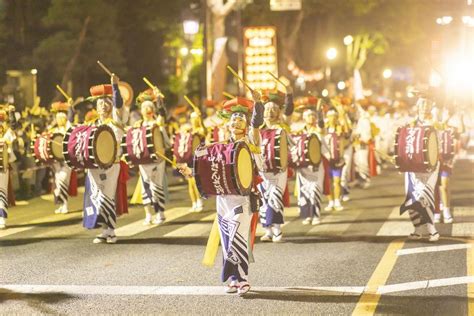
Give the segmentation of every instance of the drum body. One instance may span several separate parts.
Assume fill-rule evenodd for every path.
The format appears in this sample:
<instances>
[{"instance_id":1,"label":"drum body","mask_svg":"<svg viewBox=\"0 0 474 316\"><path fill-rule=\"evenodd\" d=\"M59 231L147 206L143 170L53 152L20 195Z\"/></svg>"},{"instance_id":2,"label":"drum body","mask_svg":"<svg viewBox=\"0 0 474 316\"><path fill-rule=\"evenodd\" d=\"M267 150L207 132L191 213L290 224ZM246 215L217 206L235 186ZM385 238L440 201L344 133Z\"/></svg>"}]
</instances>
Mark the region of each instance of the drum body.
<instances>
[{"instance_id":1,"label":"drum body","mask_svg":"<svg viewBox=\"0 0 474 316\"><path fill-rule=\"evenodd\" d=\"M438 161L439 152L437 135L433 127L427 126L420 126L410 127L399 127L396 134L395 151L395 155L396 167L402 172L418 172L425 173L430 172L435 168Z\"/></svg>"},{"instance_id":2,"label":"drum body","mask_svg":"<svg viewBox=\"0 0 474 316\"><path fill-rule=\"evenodd\" d=\"M265 172L272 172L277 173L286 170L288 163L288 138L286 131L283 129L266 129L261 131L262 145L262 151L264 159L264 166Z\"/></svg>"},{"instance_id":3,"label":"drum body","mask_svg":"<svg viewBox=\"0 0 474 316\"><path fill-rule=\"evenodd\" d=\"M197 186L202 196L221 195L249 195L252 188L254 167L251 153L245 142L236 142L227 144L219 143L213 144L206 146L200 146L196 151L194 157L194 175Z\"/></svg>"},{"instance_id":4,"label":"drum body","mask_svg":"<svg viewBox=\"0 0 474 316\"><path fill-rule=\"evenodd\" d=\"M4 172L8 171L9 165L9 155L8 150L9 146L8 146L7 142L2 139L1 141L0 139L0 172Z\"/></svg>"},{"instance_id":5,"label":"drum body","mask_svg":"<svg viewBox=\"0 0 474 316\"><path fill-rule=\"evenodd\" d=\"M344 165L344 144L342 136L337 135L337 133L329 133L326 137L327 142L330 156L329 162L331 167L336 168L342 168Z\"/></svg>"},{"instance_id":6,"label":"drum body","mask_svg":"<svg viewBox=\"0 0 474 316\"><path fill-rule=\"evenodd\" d=\"M174 140L173 151L177 163L182 163L191 164L193 161L193 156L196 149L201 145L202 139L198 134L186 133L177 133Z\"/></svg>"},{"instance_id":7,"label":"drum body","mask_svg":"<svg viewBox=\"0 0 474 316\"><path fill-rule=\"evenodd\" d=\"M45 133L38 136L33 142L33 152L35 159L37 163L51 164L55 161L64 161L63 148L63 140L64 136L60 133Z\"/></svg>"},{"instance_id":8,"label":"drum body","mask_svg":"<svg viewBox=\"0 0 474 316\"><path fill-rule=\"evenodd\" d=\"M124 136L121 144L125 159L128 163L133 165L148 164L158 162L161 160L156 153L158 153L163 155L165 150L163 136L159 127L155 125L153 126L143 126L135 128L130 128Z\"/></svg>"},{"instance_id":9,"label":"drum body","mask_svg":"<svg viewBox=\"0 0 474 316\"><path fill-rule=\"evenodd\" d=\"M304 168L310 166L318 166L321 161L321 143L318 137L314 134L302 134L300 135L292 135L291 137L295 145L291 147L289 157L289 166L293 168Z\"/></svg>"},{"instance_id":10,"label":"drum body","mask_svg":"<svg viewBox=\"0 0 474 316\"><path fill-rule=\"evenodd\" d=\"M98 168L107 169L111 167L116 160L117 152L117 143L114 132L111 127L104 125L97 126L79 125L67 131L63 141L63 150L65 161L71 168L78 169L93 169Z\"/></svg>"},{"instance_id":11,"label":"drum body","mask_svg":"<svg viewBox=\"0 0 474 316\"><path fill-rule=\"evenodd\" d=\"M456 145L455 142L455 138L454 133L452 129L448 128L440 132L440 140L441 144L440 149L440 153L439 157L441 162L449 162L454 158Z\"/></svg>"}]
</instances>

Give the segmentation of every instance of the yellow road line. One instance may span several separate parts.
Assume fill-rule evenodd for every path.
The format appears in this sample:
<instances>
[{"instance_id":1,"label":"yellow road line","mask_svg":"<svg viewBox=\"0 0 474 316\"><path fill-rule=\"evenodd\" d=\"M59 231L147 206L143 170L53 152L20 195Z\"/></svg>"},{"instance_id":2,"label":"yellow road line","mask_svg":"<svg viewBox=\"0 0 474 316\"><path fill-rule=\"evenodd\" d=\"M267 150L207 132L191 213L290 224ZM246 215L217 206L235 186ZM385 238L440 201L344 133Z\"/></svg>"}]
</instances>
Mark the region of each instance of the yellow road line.
<instances>
[{"instance_id":1,"label":"yellow road line","mask_svg":"<svg viewBox=\"0 0 474 316\"><path fill-rule=\"evenodd\" d=\"M354 310L352 315L373 315L375 312L381 295L376 293L379 287L385 284L397 260L397 251L403 248L404 244L404 240L395 240L390 243L382 258L373 273L367 284L365 292L361 296Z\"/></svg>"},{"instance_id":2,"label":"yellow road line","mask_svg":"<svg viewBox=\"0 0 474 316\"><path fill-rule=\"evenodd\" d=\"M469 242L472 246L473 247L467 249L467 256L466 260L467 264L467 275L470 276L474 276L474 240L469 240ZM467 283L467 289L468 311L468 315L470 316L474 316L474 285L473 283L469 283L468 285Z\"/></svg>"}]
</instances>

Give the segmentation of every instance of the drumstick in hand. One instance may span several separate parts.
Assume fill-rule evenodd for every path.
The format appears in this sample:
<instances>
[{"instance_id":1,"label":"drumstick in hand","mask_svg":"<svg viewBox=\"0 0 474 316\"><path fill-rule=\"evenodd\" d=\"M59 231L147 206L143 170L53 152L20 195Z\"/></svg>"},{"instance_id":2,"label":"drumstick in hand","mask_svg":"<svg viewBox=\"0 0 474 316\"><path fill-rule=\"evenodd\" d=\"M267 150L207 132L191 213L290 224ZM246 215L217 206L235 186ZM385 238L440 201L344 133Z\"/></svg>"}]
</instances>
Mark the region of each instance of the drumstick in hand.
<instances>
[{"instance_id":1,"label":"drumstick in hand","mask_svg":"<svg viewBox=\"0 0 474 316\"><path fill-rule=\"evenodd\" d=\"M185 99L193 109L194 111L199 113L201 112L197 106L185 95L184 97Z\"/></svg>"},{"instance_id":2,"label":"drumstick in hand","mask_svg":"<svg viewBox=\"0 0 474 316\"><path fill-rule=\"evenodd\" d=\"M375 149L375 150L381 157L389 162L394 165L396 165L395 161L395 157L389 155L385 153L380 151L380 150Z\"/></svg>"},{"instance_id":3,"label":"drumstick in hand","mask_svg":"<svg viewBox=\"0 0 474 316\"><path fill-rule=\"evenodd\" d=\"M228 65L227 68L234 76L235 77L240 81L252 92L253 92L253 90L246 81L243 80L232 67Z\"/></svg>"},{"instance_id":4,"label":"drumstick in hand","mask_svg":"<svg viewBox=\"0 0 474 316\"><path fill-rule=\"evenodd\" d=\"M170 163L173 168L178 169L176 163L175 163L171 160L168 158L163 154L159 152L156 152L157 155L161 158L169 163Z\"/></svg>"},{"instance_id":5,"label":"drumstick in hand","mask_svg":"<svg viewBox=\"0 0 474 316\"><path fill-rule=\"evenodd\" d=\"M101 62L98 59L97 64L110 76L112 76L112 72Z\"/></svg>"}]
</instances>

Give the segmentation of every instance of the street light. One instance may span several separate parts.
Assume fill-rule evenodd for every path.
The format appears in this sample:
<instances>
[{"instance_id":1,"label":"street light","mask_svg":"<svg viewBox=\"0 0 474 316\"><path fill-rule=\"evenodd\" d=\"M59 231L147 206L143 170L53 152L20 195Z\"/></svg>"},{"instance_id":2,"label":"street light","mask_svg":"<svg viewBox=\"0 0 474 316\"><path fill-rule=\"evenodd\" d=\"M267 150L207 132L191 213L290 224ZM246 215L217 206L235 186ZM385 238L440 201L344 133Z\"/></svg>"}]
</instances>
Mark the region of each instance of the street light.
<instances>
[{"instance_id":1,"label":"street light","mask_svg":"<svg viewBox=\"0 0 474 316\"><path fill-rule=\"evenodd\" d=\"M354 38L350 35L348 35L344 37L343 41L344 45L349 46L351 43L352 45L353 39Z\"/></svg>"},{"instance_id":2,"label":"street light","mask_svg":"<svg viewBox=\"0 0 474 316\"><path fill-rule=\"evenodd\" d=\"M337 56L337 52L336 48L332 47L333 48L329 48L326 53L326 56L328 60L334 60Z\"/></svg>"},{"instance_id":3,"label":"street light","mask_svg":"<svg viewBox=\"0 0 474 316\"><path fill-rule=\"evenodd\" d=\"M343 81L339 81L337 84L337 88L340 90L344 90L346 86L345 82Z\"/></svg>"},{"instance_id":4,"label":"street light","mask_svg":"<svg viewBox=\"0 0 474 316\"><path fill-rule=\"evenodd\" d=\"M385 68L387 69L384 69L383 73L383 77L386 79L388 79L392 77L392 70L389 68Z\"/></svg>"},{"instance_id":5,"label":"street light","mask_svg":"<svg viewBox=\"0 0 474 316\"><path fill-rule=\"evenodd\" d=\"M183 26L184 34L188 36L192 36L197 34L199 31L199 23L197 20L190 18L189 19L185 19L183 22Z\"/></svg>"}]
</instances>

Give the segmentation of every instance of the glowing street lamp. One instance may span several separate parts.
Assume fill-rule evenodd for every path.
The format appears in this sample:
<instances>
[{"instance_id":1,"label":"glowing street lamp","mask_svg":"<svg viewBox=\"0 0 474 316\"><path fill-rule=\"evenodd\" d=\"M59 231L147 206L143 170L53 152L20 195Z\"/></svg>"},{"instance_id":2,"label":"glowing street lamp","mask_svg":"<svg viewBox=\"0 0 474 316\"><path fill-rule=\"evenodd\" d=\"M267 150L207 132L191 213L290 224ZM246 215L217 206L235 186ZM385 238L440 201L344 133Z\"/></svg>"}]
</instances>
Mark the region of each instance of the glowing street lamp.
<instances>
[{"instance_id":1,"label":"glowing street lamp","mask_svg":"<svg viewBox=\"0 0 474 316\"><path fill-rule=\"evenodd\" d=\"M340 90L344 90L346 86L345 82L343 81L339 81L337 84L337 88Z\"/></svg>"},{"instance_id":2,"label":"glowing street lamp","mask_svg":"<svg viewBox=\"0 0 474 316\"><path fill-rule=\"evenodd\" d=\"M197 34L199 31L199 23L197 20L193 19L187 19L183 21L183 26L184 34L188 36L192 36Z\"/></svg>"},{"instance_id":3,"label":"glowing street lamp","mask_svg":"<svg viewBox=\"0 0 474 316\"><path fill-rule=\"evenodd\" d=\"M388 79L392 77L392 70L390 68L386 68L385 70L384 68L383 74L383 78Z\"/></svg>"},{"instance_id":4,"label":"glowing street lamp","mask_svg":"<svg viewBox=\"0 0 474 316\"><path fill-rule=\"evenodd\" d=\"M354 39L353 38L351 35L348 35L344 37L343 41L344 45L348 46L351 45Z\"/></svg>"},{"instance_id":5,"label":"glowing street lamp","mask_svg":"<svg viewBox=\"0 0 474 316\"><path fill-rule=\"evenodd\" d=\"M332 47L333 48L329 48L326 52L326 56L328 60L334 60L337 56L337 52L336 48Z\"/></svg>"}]
</instances>

